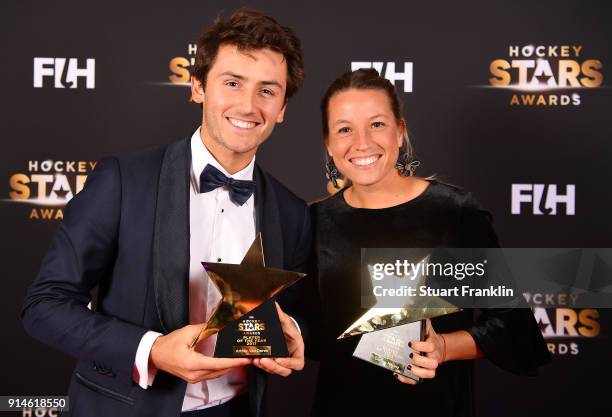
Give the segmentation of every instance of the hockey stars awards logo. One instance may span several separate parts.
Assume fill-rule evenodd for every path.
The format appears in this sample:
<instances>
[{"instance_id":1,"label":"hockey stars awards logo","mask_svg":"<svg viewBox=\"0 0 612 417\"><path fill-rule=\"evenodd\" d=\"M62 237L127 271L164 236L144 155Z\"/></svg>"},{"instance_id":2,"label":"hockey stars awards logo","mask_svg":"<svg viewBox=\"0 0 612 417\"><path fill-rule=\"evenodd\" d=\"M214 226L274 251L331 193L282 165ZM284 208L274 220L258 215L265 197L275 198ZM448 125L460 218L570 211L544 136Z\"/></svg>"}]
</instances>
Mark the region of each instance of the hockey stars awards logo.
<instances>
[{"instance_id":1,"label":"hockey stars awards logo","mask_svg":"<svg viewBox=\"0 0 612 417\"><path fill-rule=\"evenodd\" d=\"M186 51L187 52L186 56L177 56L170 59L168 66L169 70L168 81L161 83L165 85L176 86L190 86L191 76L191 69L195 62L195 57L197 49L197 44L188 44Z\"/></svg>"},{"instance_id":2,"label":"hockey stars awards logo","mask_svg":"<svg viewBox=\"0 0 612 417\"><path fill-rule=\"evenodd\" d=\"M531 306L536 320L551 354L560 356L567 355L580 355L580 345L586 340L596 338L600 333L599 311L594 308L576 308L579 294L560 293L546 293L524 294L527 303Z\"/></svg>"},{"instance_id":3,"label":"hockey stars awards logo","mask_svg":"<svg viewBox=\"0 0 612 417\"><path fill-rule=\"evenodd\" d=\"M581 92L587 89L593 89L601 86L603 82L602 63L598 58L590 55L587 46L570 44L568 45L510 45L507 50L507 57L493 59L489 64L489 88L502 89L508 90L507 100L510 106L526 106L543 107L566 106L578 106L582 104Z\"/></svg>"},{"instance_id":4,"label":"hockey stars awards logo","mask_svg":"<svg viewBox=\"0 0 612 417\"><path fill-rule=\"evenodd\" d=\"M63 220L63 208L70 199L83 188L88 175L95 169L96 161L60 161L46 160L42 161L30 160L26 165L24 171L15 173L10 176L8 198L4 198L3 202L20 203L28 206L28 219L49 220Z\"/></svg>"}]
</instances>

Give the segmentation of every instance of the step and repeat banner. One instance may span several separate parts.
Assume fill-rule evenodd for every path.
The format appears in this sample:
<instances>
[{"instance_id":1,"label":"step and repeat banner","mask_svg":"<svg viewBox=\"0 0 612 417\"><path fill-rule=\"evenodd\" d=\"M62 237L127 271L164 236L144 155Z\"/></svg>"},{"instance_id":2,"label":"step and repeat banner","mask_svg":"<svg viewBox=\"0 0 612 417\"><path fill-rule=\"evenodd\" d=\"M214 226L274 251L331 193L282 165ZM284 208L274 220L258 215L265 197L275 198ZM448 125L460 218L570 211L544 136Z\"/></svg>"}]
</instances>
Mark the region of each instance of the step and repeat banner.
<instances>
[{"instance_id":1,"label":"step and repeat banner","mask_svg":"<svg viewBox=\"0 0 612 417\"><path fill-rule=\"evenodd\" d=\"M504 247L612 247L612 199L608 184L612 178L612 88L611 8L607 2L484 2L348 1L267 2L150 0L145 2L3 1L1 14L2 146L0 161L0 217L3 278L1 282L3 341L0 347L0 395L64 394L75 361L25 336L19 316L25 290L34 277L67 203L81 188L101 157L172 142L192 134L199 124L201 108L189 102L190 65L194 62L196 37L220 14L227 15L245 4L269 14L298 33L304 49L306 80L303 89L289 101L286 117L259 151L257 161L308 202L326 196L319 103L325 89L336 76L349 69L374 68L394 83L404 104L410 136L421 164L416 175L431 175L474 192L482 205L492 212L495 226ZM561 291L526 294L554 360L535 378L519 378L498 369L485 360L476 363L475 396L479 416L550 416L609 411L606 380L612 369L612 315L606 309L578 307L577 294ZM272 402L272 415L307 415L317 363L309 363L308 369L285 384L273 382L270 396L299 388L303 407ZM571 273L592 269L612 272L612 266L595 264L578 256L563 267Z\"/></svg>"}]
</instances>

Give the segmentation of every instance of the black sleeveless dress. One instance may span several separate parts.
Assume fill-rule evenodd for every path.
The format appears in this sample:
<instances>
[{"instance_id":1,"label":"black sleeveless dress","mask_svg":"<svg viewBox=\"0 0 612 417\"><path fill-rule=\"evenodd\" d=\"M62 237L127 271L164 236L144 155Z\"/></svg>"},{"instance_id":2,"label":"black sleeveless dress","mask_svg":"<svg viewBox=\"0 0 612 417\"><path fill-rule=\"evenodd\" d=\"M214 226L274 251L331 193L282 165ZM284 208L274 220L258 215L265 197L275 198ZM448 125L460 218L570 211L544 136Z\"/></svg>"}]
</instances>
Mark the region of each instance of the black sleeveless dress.
<instances>
[{"instance_id":1,"label":"black sleeveless dress","mask_svg":"<svg viewBox=\"0 0 612 417\"><path fill-rule=\"evenodd\" d=\"M355 318L355 307L360 305L360 247L413 247L417 248L458 247L483 248L499 246L488 212L483 211L470 193L432 180L423 193L409 202L383 209L360 209L349 206L344 199L343 190L333 196L311 205L315 234L315 247L319 287L320 313L319 343L313 350L321 363L313 414L317 416L340 416L367 415L379 417L396 416L473 416L473 361L451 361L440 366L434 379L426 380L416 386L404 385L394 378L392 372L351 357L360 337L336 340ZM516 374L536 375L538 366L550 360L546 346L530 309L498 310L468 310L432 319L433 328L439 333L467 330L488 359L498 366Z\"/></svg>"}]
</instances>

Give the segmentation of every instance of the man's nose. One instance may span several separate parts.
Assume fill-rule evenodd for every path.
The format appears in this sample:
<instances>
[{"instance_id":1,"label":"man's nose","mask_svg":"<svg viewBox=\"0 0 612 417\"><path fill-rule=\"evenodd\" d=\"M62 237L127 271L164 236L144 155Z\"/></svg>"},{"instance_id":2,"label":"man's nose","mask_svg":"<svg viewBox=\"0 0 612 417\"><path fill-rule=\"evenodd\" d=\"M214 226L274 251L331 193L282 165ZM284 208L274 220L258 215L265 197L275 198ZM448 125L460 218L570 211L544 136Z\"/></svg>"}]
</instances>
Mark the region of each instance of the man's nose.
<instances>
[{"instance_id":1,"label":"man's nose","mask_svg":"<svg viewBox=\"0 0 612 417\"><path fill-rule=\"evenodd\" d=\"M239 101L237 108L242 114L247 115L251 114L254 112L256 105L255 100L256 102L256 92L246 88L240 96Z\"/></svg>"}]
</instances>

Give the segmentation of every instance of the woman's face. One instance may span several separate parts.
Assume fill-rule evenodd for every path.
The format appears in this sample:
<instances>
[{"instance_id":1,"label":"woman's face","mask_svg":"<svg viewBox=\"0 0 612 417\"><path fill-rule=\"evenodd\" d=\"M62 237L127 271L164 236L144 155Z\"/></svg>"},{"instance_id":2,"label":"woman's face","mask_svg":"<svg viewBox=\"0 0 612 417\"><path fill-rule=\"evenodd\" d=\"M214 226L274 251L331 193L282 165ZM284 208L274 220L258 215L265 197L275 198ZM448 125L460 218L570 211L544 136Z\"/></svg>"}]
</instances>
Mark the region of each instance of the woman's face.
<instances>
[{"instance_id":1,"label":"woman's face","mask_svg":"<svg viewBox=\"0 0 612 417\"><path fill-rule=\"evenodd\" d=\"M377 184L397 174L395 166L403 139L404 129L403 123L398 123L392 111L390 101L384 90L369 89L365 90L351 89L336 94L330 99L328 107L328 119L329 135L326 139L328 153L333 159L338 169L344 177L352 181L354 185L365 186Z\"/></svg>"}]
</instances>

